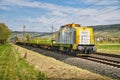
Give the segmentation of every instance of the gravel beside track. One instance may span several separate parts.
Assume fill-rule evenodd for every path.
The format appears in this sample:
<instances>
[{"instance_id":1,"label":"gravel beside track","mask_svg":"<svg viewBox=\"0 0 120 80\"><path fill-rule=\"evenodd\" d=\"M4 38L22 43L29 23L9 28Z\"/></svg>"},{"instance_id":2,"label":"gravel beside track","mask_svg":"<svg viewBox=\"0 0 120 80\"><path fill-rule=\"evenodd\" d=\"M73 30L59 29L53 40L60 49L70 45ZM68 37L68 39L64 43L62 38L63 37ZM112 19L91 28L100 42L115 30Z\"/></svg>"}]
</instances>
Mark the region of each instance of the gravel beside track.
<instances>
[{"instance_id":1,"label":"gravel beside track","mask_svg":"<svg viewBox=\"0 0 120 80\"><path fill-rule=\"evenodd\" d=\"M76 57L68 56L70 55L62 54L57 52L42 50L44 49L36 48L32 47L24 46L25 48L30 49L34 51L38 52L44 55L49 56L61 61L65 62L65 63L73 65L81 68L86 69L95 73L96 73L110 77L117 80L120 80L120 68L118 68L107 65L100 63L96 63L98 62L91 61Z\"/></svg>"}]
</instances>

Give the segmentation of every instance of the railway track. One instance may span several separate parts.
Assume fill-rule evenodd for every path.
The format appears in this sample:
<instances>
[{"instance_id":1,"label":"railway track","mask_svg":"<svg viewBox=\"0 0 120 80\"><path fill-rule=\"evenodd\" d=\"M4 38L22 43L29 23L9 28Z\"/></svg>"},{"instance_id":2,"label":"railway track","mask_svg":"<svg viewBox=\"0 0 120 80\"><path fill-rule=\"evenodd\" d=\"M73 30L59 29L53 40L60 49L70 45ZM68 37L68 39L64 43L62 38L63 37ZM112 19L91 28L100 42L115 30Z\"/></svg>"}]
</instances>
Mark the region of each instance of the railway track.
<instances>
[{"instance_id":1,"label":"railway track","mask_svg":"<svg viewBox=\"0 0 120 80\"><path fill-rule=\"evenodd\" d=\"M99 55L93 54L94 55L90 55L86 57L79 57L85 59L92 61L93 61L104 64L115 67L120 68L120 62L119 58L114 57L104 56L102 54L102 57L99 53Z\"/></svg>"},{"instance_id":2,"label":"railway track","mask_svg":"<svg viewBox=\"0 0 120 80\"><path fill-rule=\"evenodd\" d=\"M96 55L107 56L111 57L120 58L120 55L111 54L103 53L102 53L98 52L100 53L95 53Z\"/></svg>"},{"instance_id":3,"label":"railway track","mask_svg":"<svg viewBox=\"0 0 120 80\"><path fill-rule=\"evenodd\" d=\"M120 56L119 55L109 54L108 55L104 53L105 54L101 53L94 53L96 54L84 55L79 55L81 56L78 55L77 57L85 59L96 62L104 64L115 67L120 68ZM66 54L65 55L73 56L76 57L74 55ZM64 54L63 52L62 54Z\"/></svg>"},{"instance_id":4,"label":"railway track","mask_svg":"<svg viewBox=\"0 0 120 80\"><path fill-rule=\"evenodd\" d=\"M114 55L114 54L105 54L105 53L103 54L103 53L96 53L91 55L82 55L82 57L80 56L80 58L83 58L91 61L98 62L98 63L106 64L107 65L115 67L120 68L120 56L117 55ZM70 54L67 54L63 52L59 52L58 54L64 54L65 55L73 56L76 57L75 55L70 55ZM57 51L53 51L53 52L57 52ZM78 57L78 56L77 57Z\"/></svg>"},{"instance_id":5,"label":"railway track","mask_svg":"<svg viewBox=\"0 0 120 80\"><path fill-rule=\"evenodd\" d=\"M105 54L101 53L102 54L99 53L94 54L85 56L77 56L77 57L85 59L96 62L108 65L115 67L120 68L120 61L119 56L116 56L112 55L114 56L107 54L109 55ZM63 52L58 53L60 54L69 55L69 56L73 56L76 57L74 55L66 54ZM57 51L52 51L55 52ZM116 58L117 58L117 59L116 60Z\"/></svg>"},{"instance_id":6,"label":"railway track","mask_svg":"<svg viewBox=\"0 0 120 80\"><path fill-rule=\"evenodd\" d=\"M105 55L107 56L93 54L91 55L85 55L84 57L80 56L76 56L78 57L71 55L70 55L66 53L62 52L48 50L50 51L47 50L45 50L38 48L37 48L30 46L20 45L23 47L37 52L46 56L49 56L55 58L57 60L59 60L68 64L76 66L80 68L86 69L95 73L96 73L110 77L116 80L119 80L120 78L120 72L119 74L120 70L120 66L114 65L114 62L116 65L115 61L117 61L117 64L120 64L120 58L113 57L111 58L112 57ZM100 57L104 58L104 59L113 60L113 65L112 63L108 64L110 63L102 63L102 61L100 62L101 61L90 60L90 56L95 57L97 56L97 58L102 58ZM109 57L109 59L107 58L105 58L103 57ZM88 58L89 58L89 60L85 60ZM109 62L110 62L112 61L107 61ZM107 65L102 65L105 64ZM108 60L104 60L106 61ZM85 59L82 59L83 58Z\"/></svg>"}]
</instances>

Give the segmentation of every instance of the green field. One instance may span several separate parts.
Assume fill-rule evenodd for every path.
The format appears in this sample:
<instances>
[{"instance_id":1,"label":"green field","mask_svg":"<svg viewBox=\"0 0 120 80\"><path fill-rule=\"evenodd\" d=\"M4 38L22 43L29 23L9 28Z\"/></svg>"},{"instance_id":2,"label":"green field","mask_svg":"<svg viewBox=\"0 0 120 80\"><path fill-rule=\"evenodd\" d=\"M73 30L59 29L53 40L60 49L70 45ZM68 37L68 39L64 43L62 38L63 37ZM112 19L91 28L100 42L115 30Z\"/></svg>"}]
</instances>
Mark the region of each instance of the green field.
<instances>
[{"instance_id":1,"label":"green field","mask_svg":"<svg viewBox=\"0 0 120 80\"><path fill-rule=\"evenodd\" d=\"M27 63L23 57L22 59L19 53L18 53L16 49L14 49L14 47L9 44L3 44L5 45L0 45L0 80L46 80L46 78L45 74L41 73L43 72L37 72L39 71L35 70L35 68Z\"/></svg>"},{"instance_id":2,"label":"green field","mask_svg":"<svg viewBox=\"0 0 120 80\"><path fill-rule=\"evenodd\" d=\"M111 54L115 54L120 55L120 44L101 44L97 45L97 52L106 53Z\"/></svg>"},{"instance_id":3,"label":"green field","mask_svg":"<svg viewBox=\"0 0 120 80\"><path fill-rule=\"evenodd\" d=\"M114 44L101 44L103 45L98 45L98 49L105 49L116 50L120 50L120 45Z\"/></svg>"}]
</instances>

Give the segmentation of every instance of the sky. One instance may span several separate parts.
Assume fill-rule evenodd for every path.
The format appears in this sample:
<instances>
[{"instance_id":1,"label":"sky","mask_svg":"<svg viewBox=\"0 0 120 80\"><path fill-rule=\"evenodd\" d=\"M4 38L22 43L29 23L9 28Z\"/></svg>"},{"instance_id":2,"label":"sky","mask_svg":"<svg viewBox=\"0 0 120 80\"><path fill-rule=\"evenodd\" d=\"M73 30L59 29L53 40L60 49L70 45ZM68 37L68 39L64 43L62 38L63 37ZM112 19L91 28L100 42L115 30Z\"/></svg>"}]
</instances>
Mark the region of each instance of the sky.
<instances>
[{"instance_id":1,"label":"sky","mask_svg":"<svg viewBox=\"0 0 120 80\"><path fill-rule=\"evenodd\" d=\"M60 26L70 23L75 23L79 24L83 26L104 25L111 24L120 24L120 0L0 0L0 23L4 23L13 31L21 31L23 30L23 26L25 26L25 30L27 31L42 32L51 32L54 26L53 31L56 31L60 29Z\"/></svg>"}]
</instances>

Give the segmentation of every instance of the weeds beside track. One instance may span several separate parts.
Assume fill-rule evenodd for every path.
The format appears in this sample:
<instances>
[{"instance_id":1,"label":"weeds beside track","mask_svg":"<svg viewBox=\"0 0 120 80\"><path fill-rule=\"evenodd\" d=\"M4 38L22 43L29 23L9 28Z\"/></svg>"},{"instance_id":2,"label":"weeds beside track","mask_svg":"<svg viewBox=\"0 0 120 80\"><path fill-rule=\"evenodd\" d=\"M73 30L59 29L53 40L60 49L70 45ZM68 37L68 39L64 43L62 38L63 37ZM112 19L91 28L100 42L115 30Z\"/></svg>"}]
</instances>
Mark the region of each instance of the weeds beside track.
<instances>
[{"instance_id":1,"label":"weeds beside track","mask_svg":"<svg viewBox=\"0 0 120 80\"><path fill-rule=\"evenodd\" d=\"M26 62L24 58L21 58L20 54L18 53L16 49L14 49L14 47L9 44L3 44L5 45L1 45L0 48L0 80L37 80L41 79L39 80L44 80L46 79L44 74L41 72L36 71L33 66L31 66Z\"/></svg>"}]
</instances>

